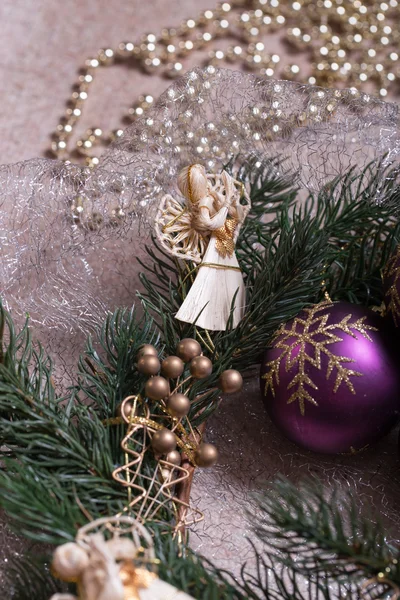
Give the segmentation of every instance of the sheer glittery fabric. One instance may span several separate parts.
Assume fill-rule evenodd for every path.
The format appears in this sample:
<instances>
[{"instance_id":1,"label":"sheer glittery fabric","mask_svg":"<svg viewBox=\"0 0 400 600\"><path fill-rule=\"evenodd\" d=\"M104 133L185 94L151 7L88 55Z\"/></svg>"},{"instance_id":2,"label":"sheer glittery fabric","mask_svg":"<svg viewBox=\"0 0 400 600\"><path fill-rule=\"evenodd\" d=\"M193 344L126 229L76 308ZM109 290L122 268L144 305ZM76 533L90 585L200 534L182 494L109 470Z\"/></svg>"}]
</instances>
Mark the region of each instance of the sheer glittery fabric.
<instances>
[{"instance_id":1,"label":"sheer glittery fabric","mask_svg":"<svg viewBox=\"0 0 400 600\"><path fill-rule=\"evenodd\" d=\"M280 173L288 173L300 190L299 199L317 191L350 168L360 171L372 160L383 159L385 165L398 165L400 146L397 106L353 90L328 90L282 81L270 81L250 75L208 67L204 70L194 70L173 84L144 118L125 130L123 137L103 155L97 170L41 159L0 167L0 283L1 295L18 322L29 313L35 334L49 349L55 361L59 385L68 381L86 333L116 306L129 306L136 302L136 290L140 288L138 256L145 259L144 245L151 242L152 225L161 195L168 193L177 196L176 177L182 166L199 161L210 171L217 171L230 160L281 158ZM207 438L219 447L221 458L217 468L197 472L193 490L193 500L206 516L192 536L192 545L218 564L237 573L247 559L251 568L252 549L245 536L251 535L251 522L259 517L251 495L280 471L296 480L303 474L319 474L328 485L337 480L343 486L355 485L360 497L398 527L399 482L395 433L359 456L322 458L296 448L276 432L263 409L256 380L249 380L242 394L223 401L220 412L211 419ZM16 542L6 536L3 526L2 569ZM375 202L383 202L379 188L372 191Z\"/></svg>"}]
</instances>

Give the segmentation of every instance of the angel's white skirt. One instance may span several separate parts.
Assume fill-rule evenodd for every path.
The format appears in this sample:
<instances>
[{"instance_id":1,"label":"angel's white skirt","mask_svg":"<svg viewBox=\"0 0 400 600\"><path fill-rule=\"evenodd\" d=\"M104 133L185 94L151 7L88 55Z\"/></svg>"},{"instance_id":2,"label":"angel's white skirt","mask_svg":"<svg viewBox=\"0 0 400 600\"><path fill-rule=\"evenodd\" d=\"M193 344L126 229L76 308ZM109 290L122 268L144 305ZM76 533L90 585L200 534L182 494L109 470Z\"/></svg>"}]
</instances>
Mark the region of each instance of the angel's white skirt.
<instances>
[{"instance_id":1,"label":"angel's white skirt","mask_svg":"<svg viewBox=\"0 0 400 600\"><path fill-rule=\"evenodd\" d=\"M243 277L235 253L231 256L221 257L216 248L216 238L212 236L199 268L194 282L188 294L175 317L184 322L193 323L205 329L219 331L225 331L230 314L233 298L235 297L233 317L233 327L237 326L244 314L246 297Z\"/></svg>"}]
</instances>

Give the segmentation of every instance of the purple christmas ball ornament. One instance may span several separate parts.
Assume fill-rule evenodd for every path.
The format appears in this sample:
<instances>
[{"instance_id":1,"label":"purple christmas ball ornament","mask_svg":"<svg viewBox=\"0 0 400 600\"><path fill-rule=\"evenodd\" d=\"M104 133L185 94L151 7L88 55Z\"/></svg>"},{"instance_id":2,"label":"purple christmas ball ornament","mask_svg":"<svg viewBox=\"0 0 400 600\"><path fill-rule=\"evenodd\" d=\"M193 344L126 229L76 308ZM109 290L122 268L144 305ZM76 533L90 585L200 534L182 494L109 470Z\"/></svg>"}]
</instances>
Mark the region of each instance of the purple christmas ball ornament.
<instances>
[{"instance_id":1,"label":"purple christmas ball ornament","mask_svg":"<svg viewBox=\"0 0 400 600\"><path fill-rule=\"evenodd\" d=\"M398 245L395 251L389 260L383 274L384 302L387 316L394 324L396 328L400 328L400 245Z\"/></svg>"},{"instance_id":2,"label":"purple christmas ball ornament","mask_svg":"<svg viewBox=\"0 0 400 600\"><path fill-rule=\"evenodd\" d=\"M398 360L382 327L383 321L379 316L362 307L342 302L336 303L325 301L304 310L295 318L279 329L270 348L264 356L261 368L261 390L266 409L275 425L291 440L303 447L316 452L332 454L354 452L362 449L385 435L398 421L400 413L400 379Z\"/></svg>"}]
</instances>

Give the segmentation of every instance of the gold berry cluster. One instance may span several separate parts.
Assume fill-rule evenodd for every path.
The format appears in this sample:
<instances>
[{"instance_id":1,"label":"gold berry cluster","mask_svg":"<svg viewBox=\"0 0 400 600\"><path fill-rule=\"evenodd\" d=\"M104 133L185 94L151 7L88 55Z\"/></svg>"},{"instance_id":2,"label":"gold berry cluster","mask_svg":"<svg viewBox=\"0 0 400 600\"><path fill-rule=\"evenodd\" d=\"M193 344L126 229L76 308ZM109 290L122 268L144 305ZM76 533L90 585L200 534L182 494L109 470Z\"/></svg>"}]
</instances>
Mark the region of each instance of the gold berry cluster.
<instances>
[{"instance_id":1,"label":"gold berry cluster","mask_svg":"<svg viewBox=\"0 0 400 600\"><path fill-rule=\"evenodd\" d=\"M204 467L211 466L217 461L217 449L211 444L202 442L198 443L198 436L190 424L188 416L191 410L192 403L188 395L194 382L206 378L211 375L213 368L212 360L202 354L202 349L197 340L190 338L185 338L178 343L175 354L160 360L157 349L153 345L145 344L138 351L136 367L139 372L148 376L144 390L144 396L158 405L171 419L172 429L164 427L154 432L151 438L151 446L157 456L166 456L166 461L177 465L181 464L181 456L177 449L179 445L185 454L185 448L189 450L189 454L193 454L195 465ZM242 390L243 380L241 375L237 370L230 369L222 372L219 377L217 389L225 393L234 393ZM124 402L122 416L128 420L133 408L132 402Z\"/></svg>"}]
</instances>

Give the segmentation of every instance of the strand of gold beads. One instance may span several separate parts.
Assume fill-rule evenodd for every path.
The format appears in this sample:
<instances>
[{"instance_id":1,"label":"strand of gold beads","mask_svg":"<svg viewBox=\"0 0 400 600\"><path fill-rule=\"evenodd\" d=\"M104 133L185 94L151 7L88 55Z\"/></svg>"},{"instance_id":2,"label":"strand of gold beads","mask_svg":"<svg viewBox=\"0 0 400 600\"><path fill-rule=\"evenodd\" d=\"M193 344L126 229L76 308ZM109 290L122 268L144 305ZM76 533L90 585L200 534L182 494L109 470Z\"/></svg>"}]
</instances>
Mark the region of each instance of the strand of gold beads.
<instances>
[{"instance_id":1,"label":"strand of gold beads","mask_svg":"<svg viewBox=\"0 0 400 600\"><path fill-rule=\"evenodd\" d=\"M232 66L257 72L267 77L290 79L324 86L345 87L355 86L359 89L376 92L383 98L400 83L400 75L398 46L400 39L400 32L396 26L400 17L399 0L386 0L382 2L366 0L234 0L218 4L215 9L202 12L196 19L187 19L176 28L163 29L159 35L148 33L137 42L121 42L116 49L109 48L101 49L94 58L87 59L75 85L65 114L54 132L51 149L54 156L64 160L73 158L74 154L81 156L89 167L97 166L98 159L93 152L95 146L109 144L123 134L121 129L105 133L98 127L91 128L71 149L69 141L79 121L92 83L98 69L120 62L126 62L151 75L157 74L167 78L173 78L183 74L188 59L195 50L204 52L203 65ZM279 53L268 53L262 40L271 33L276 33L297 52L304 52L308 67L302 70L298 64L284 64ZM152 95L142 95L136 99L124 119L132 120L141 116L154 102ZM220 42L234 39L234 43L224 49L219 47Z\"/></svg>"}]
</instances>

